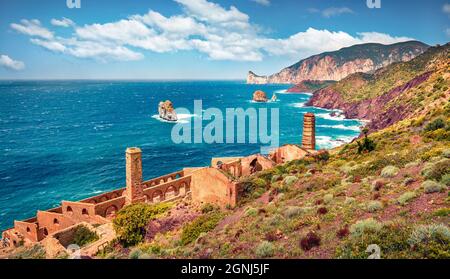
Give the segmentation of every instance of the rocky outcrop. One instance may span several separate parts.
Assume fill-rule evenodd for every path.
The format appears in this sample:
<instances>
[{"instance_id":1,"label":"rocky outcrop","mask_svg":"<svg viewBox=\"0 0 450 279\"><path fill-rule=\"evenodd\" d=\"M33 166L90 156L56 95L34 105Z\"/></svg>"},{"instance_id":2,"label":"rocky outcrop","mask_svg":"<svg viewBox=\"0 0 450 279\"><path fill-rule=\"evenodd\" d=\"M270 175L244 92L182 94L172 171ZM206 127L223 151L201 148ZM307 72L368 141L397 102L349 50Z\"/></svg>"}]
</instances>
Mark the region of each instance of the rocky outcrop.
<instances>
[{"instance_id":1,"label":"rocky outcrop","mask_svg":"<svg viewBox=\"0 0 450 279\"><path fill-rule=\"evenodd\" d=\"M363 44L353 46L336 51L323 53L318 55L312 56L284 69L278 73L268 76L259 76L250 71L247 77L247 83L252 84L265 84L269 83L280 84L298 84L306 80L316 80L320 81L331 80L338 81L354 73L359 72L367 73L372 72L395 62L403 62L408 61L421 54L428 49L428 45L415 41L410 41L391 45L373 44Z\"/></svg>"},{"instance_id":2,"label":"rocky outcrop","mask_svg":"<svg viewBox=\"0 0 450 279\"><path fill-rule=\"evenodd\" d=\"M427 72L411 80L405 84L397 87L392 90L377 97L355 102L347 102L342 98L341 94L330 87L325 88L316 92L306 105L311 106L319 107L327 109L338 109L343 110L345 117L351 119L362 119L370 121L366 127L371 131L376 131L387 127L410 116L414 109L404 102L391 102L399 98L400 98L403 93L411 88L416 87L428 80L432 72Z\"/></svg>"},{"instance_id":3,"label":"rocky outcrop","mask_svg":"<svg viewBox=\"0 0 450 279\"><path fill-rule=\"evenodd\" d=\"M262 91L258 90L254 92L253 97L253 101L258 102L267 102L268 100L267 95Z\"/></svg>"},{"instance_id":4,"label":"rocky outcrop","mask_svg":"<svg viewBox=\"0 0 450 279\"><path fill-rule=\"evenodd\" d=\"M164 102L160 102L158 107L159 117L164 120L169 121L176 121L179 119L178 118L172 103L172 102L168 100Z\"/></svg>"},{"instance_id":5,"label":"rocky outcrop","mask_svg":"<svg viewBox=\"0 0 450 279\"><path fill-rule=\"evenodd\" d=\"M326 87L335 83L335 81L319 81L307 80L299 83L288 89L287 92L292 93L312 93L318 90Z\"/></svg>"}]
</instances>

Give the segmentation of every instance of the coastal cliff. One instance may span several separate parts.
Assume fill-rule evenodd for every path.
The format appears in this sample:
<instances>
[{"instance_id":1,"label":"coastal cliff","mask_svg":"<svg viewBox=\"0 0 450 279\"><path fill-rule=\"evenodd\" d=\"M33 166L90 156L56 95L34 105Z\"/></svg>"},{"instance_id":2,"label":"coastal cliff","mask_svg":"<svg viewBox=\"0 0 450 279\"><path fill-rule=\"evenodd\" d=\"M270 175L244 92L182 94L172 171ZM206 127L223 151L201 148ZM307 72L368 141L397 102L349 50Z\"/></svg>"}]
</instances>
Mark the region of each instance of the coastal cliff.
<instances>
[{"instance_id":1,"label":"coastal cliff","mask_svg":"<svg viewBox=\"0 0 450 279\"><path fill-rule=\"evenodd\" d=\"M426 97L421 90L427 87L445 89L446 85L440 84L446 79L442 76L448 75L449 55L450 45L439 47L433 47L420 56L408 62L398 63L379 70L372 74L356 73L330 86L316 91L306 105L329 109L341 109L347 118L369 120L367 127L373 132L390 126L406 118L428 109L426 104L432 104L433 100L424 101ZM447 90L443 95L450 95Z\"/></svg>"},{"instance_id":2,"label":"coastal cliff","mask_svg":"<svg viewBox=\"0 0 450 279\"><path fill-rule=\"evenodd\" d=\"M360 72L367 73L372 72L396 62L406 62L421 54L428 49L429 45L416 41L410 41L391 45L373 44L375 43L357 45L341 49L337 51L324 53L312 56L284 69L277 73L269 76L260 76L249 70L247 78L247 84L298 84L306 80L314 80L318 81L331 80L338 81L354 73Z\"/></svg>"}]
</instances>

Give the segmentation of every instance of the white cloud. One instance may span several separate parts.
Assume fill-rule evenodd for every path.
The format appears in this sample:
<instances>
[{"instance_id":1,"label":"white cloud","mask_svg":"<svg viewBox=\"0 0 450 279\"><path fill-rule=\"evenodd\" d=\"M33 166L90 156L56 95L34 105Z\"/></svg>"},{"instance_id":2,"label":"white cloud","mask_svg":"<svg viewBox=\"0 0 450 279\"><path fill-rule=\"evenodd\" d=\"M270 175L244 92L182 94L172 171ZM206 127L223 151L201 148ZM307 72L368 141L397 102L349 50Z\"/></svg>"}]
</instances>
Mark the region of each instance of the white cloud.
<instances>
[{"instance_id":1,"label":"white cloud","mask_svg":"<svg viewBox=\"0 0 450 279\"><path fill-rule=\"evenodd\" d=\"M72 20L63 17L61 20L56 19L52 19L51 22L52 25L62 27L67 27L74 26L75 24Z\"/></svg>"},{"instance_id":2,"label":"white cloud","mask_svg":"<svg viewBox=\"0 0 450 279\"><path fill-rule=\"evenodd\" d=\"M286 38L271 38L264 34L257 25L250 23L248 15L240 11L235 7L225 8L217 4L203 0L175 0L183 9L183 13L167 17L156 11L150 10L144 14L138 14L113 22L87 24L80 27L65 21L74 30L74 34L69 38L56 36L37 21L30 21L24 20L19 24L11 24L12 28L22 33L32 36L31 42L53 52L66 54L81 58L92 58L104 61L113 60L126 61L143 59L144 55L139 51L150 51L159 53L172 52L184 50L195 50L206 55L209 59L216 60L249 61L262 61L266 55L286 55L301 59L311 55L326 51L331 51L356 44L371 42L388 44L412 39L404 37L393 37L387 34L372 32L365 32L359 33L354 36L342 31L335 32L310 28ZM61 21L51 22L61 27ZM310 12L324 13L325 11L315 10ZM327 11L329 16L337 11ZM346 10L338 10L342 13Z\"/></svg>"},{"instance_id":3,"label":"white cloud","mask_svg":"<svg viewBox=\"0 0 450 279\"><path fill-rule=\"evenodd\" d=\"M264 6L270 6L271 2L270 4L270 0L250 0L256 3L260 4Z\"/></svg>"},{"instance_id":4,"label":"white cloud","mask_svg":"<svg viewBox=\"0 0 450 279\"><path fill-rule=\"evenodd\" d=\"M450 3L446 3L445 5L444 3L443 9L442 7L443 12L449 15L450 17Z\"/></svg>"},{"instance_id":5,"label":"white cloud","mask_svg":"<svg viewBox=\"0 0 450 279\"><path fill-rule=\"evenodd\" d=\"M11 28L21 33L31 36L40 37L46 39L52 39L53 37L53 33L47 29L41 26L41 25L40 21L35 19L31 20L22 19L20 24L13 23L11 24Z\"/></svg>"},{"instance_id":6,"label":"white cloud","mask_svg":"<svg viewBox=\"0 0 450 279\"><path fill-rule=\"evenodd\" d=\"M6 55L0 55L0 65L7 69L19 71L19 70L23 70L25 68L25 64L21 61L14 60L8 56Z\"/></svg>"},{"instance_id":7,"label":"white cloud","mask_svg":"<svg viewBox=\"0 0 450 279\"><path fill-rule=\"evenodd\" d=\"M351 9L347 7L330 7L323 10L321 10L314 8L310 8L309 7L308 12L313 13L320 13L323 17L328 18L335 16L337 16L343 14L351 14L355 12Z\"/></svg>"}]
</instances>

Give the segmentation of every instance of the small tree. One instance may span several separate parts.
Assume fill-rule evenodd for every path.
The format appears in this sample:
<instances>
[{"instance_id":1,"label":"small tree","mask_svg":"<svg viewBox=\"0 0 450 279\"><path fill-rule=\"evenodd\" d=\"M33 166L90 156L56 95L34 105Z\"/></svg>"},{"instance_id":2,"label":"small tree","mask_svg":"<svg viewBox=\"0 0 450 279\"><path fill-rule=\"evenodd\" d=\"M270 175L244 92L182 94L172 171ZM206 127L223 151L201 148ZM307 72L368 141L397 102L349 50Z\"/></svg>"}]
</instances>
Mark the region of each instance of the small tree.
<instances>
[{"instance_id":1,"label":"small tree","mask_svg":"<svg viewBox=\"0 0 450 279\"><path fill-rule=\"evenodd\" d=\"M361 154L365 152L369 153L370 152L376 149L376 143L368 137L368 132L370 131L366 128L365 127L362 131L364 134L364 138L362 143L359 141L357 141L358 147L358 154Z\"/></svg>"},{"instance_id":2,"label":"small tree","mask_svg":"<svg viewBox=\"0 0 450 279\"><path fill-rule=\"evenodd\" d=\"M162 214L167 211L170 205L165 203L151 205L143 203L139 203L124 207L123 209L119 211L116 217L113 221L113 225L116 232L117 236L121 243L125 246L132 246L137 244L143 241L146 232L146 228L150 220Z\"/></svg>"}]
</instances>

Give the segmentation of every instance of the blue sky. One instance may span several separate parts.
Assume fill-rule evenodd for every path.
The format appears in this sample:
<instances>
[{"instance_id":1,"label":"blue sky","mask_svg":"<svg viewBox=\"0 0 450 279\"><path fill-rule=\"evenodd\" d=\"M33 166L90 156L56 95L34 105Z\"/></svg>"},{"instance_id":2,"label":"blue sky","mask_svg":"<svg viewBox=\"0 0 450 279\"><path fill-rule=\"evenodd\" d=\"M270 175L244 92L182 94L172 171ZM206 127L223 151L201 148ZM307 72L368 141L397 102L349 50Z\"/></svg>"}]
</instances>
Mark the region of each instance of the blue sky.
<instances>
[{"instance_id":1,"label":"blue sky","mask_svg":"<svg viewBox=\"0 0 450 279\"><path fill-rule=\"evenodd\" d=\"M68 9L65 0L7 0L0 0L0 79L244 79L249 69L259 74L270 74L311 55L359 43L372 42L388 43L416 39L432 45L447 43L450 39L450 0L421 1L417 0L381 0L381 9L368 9L365 0L317 0L313 1L259 0L81 0L81 9Z\"/></svg>"}]
</instances>

